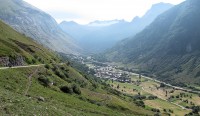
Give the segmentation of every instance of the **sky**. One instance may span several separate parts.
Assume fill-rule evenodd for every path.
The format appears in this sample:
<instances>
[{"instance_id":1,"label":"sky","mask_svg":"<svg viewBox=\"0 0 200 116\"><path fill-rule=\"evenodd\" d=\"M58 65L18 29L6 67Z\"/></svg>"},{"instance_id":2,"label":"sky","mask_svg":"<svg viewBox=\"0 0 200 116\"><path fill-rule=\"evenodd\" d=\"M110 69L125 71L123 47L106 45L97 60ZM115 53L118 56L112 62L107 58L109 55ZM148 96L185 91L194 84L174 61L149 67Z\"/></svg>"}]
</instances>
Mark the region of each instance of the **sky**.
<instances>
[{"instance_id":1,"label":"sky","mask_svg":"<svg viewBox=\"0 0 200 116\"><path fill-rule=\"evenodd\" d=\"M107 20L112 20L116 19L120 20L123 19L127 21L131 21L135 16L139 16L140 17L144 15L146 11L150 9L152 5L153 4L162 2L166 3L170 3L175 5L180 3L184 1L185 0L23 0L34 6L46 12L56 19L56 20L59 24L62 21L74 21L80 24L86 24L93 21L98 20L102 20L100 21Z\"/></svg>"}]
</instances>

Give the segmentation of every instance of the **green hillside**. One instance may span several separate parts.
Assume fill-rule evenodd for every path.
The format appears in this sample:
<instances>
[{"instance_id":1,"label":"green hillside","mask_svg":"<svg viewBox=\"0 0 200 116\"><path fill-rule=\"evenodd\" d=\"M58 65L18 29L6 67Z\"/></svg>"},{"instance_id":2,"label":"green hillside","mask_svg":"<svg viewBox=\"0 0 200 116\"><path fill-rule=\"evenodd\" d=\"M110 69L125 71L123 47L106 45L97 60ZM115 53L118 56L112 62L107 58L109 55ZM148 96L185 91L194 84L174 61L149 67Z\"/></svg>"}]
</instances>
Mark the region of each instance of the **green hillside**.
<instances>
[{"instance_id":1,"label":"green hillside","mask_svg":"<svg viewBox=\"0 0 200 116\"><path fill-rule=\"evenodd\" d=\"M120 115L118 116L125 115L154 115L151 111L138 106L137 107L132 98L128 96L114 90L100 80L96 79L91 75L80 72L70 66L70 63L59 63L60 59L52 52L28 38L23 35L18 33L8 26L2 22L0 22L0 59L1 59L0 63L3 65L6 63L1 60L8 57L8 61L15 67L14 61L19 61L17 60L20 56L24 65L35 64L40 64L45 63L46 65L41 65L33 67L25 67L2 69L2 66L0 69L0 115L67 115L76 115L78 116L83 115L87 116L94 115L113 115L111 116Z\"/></svg>"},{"instance_id":2,"label":"green hillside","mask_svg":"<svg viewBox=\"0 0 200 116\"><path fill-rule=\"evenodd\" d=\"M5 24L1 21L0 22L0 59L3 57L7 57L14 60L17 60L17 58L22 57L22 62L24 62L26 64L33 64L44 63L48 63L53 62L58 60L54 53L33 41L29 38L24 36L25 35L20 34ZM5 65L3 64L1 63L1 65ZM10 65L14 65L16 64L12 64Z\"/></svg>"},{"instance_id":3,"label":"green hillside","mask_svg":"<svg viewBox=\"0 0 200 116\"><path fill-rule=\"evenodd\" d=\"M124 40L120 42L114 47L107 52L105 56L109 60L123 63L131 68L146 74L150 76L158 78L167 82L170 82L174 84L182 85L183 82L187 84L191 83L200 84L200 78L199 71L200 73L199 63L200 49L199 45L200 41L200 32L199 34L200 28L199 24L200 18L200 12L198 12L200 9L199 4L200 6L200 0L186 0L186 1L176 6L159 16L157 18L154 22L140 33L138 33L134 38Z\"/></svg>"}]
</instances>

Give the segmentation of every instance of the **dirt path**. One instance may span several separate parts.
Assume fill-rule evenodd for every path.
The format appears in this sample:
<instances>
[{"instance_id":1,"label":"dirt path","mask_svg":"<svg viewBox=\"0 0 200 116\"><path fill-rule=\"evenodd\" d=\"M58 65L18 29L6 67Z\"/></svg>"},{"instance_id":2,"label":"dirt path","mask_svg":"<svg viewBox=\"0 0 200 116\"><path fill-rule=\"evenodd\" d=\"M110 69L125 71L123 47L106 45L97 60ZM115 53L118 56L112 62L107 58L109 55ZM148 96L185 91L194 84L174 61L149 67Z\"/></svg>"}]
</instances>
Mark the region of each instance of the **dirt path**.
<instances>
[{"instance_id":1,"label":"dirt path","mask_svg":"<svg viewBox=\"0 0 200 116\"><path fill-rule=\"evenodd\" d=\"M37 73L39 68L39 66L33 73L29 75L27 85L26 90L24 94L26 96L28 92L32 82L31 80L33 75Z\"/></svg>"},{"instance_id":2,"label":"dirt path","mask_svg":"<svg viewBox=\"0 0 200 116\"><path fill-rule=\"evenodd\" d=\"M33 65L21 66L7 67L0 67L0 70L11 69L21 68L34 67L44 66L46 64L39 64L37 65Z\"/></svg>"}]
</instances>

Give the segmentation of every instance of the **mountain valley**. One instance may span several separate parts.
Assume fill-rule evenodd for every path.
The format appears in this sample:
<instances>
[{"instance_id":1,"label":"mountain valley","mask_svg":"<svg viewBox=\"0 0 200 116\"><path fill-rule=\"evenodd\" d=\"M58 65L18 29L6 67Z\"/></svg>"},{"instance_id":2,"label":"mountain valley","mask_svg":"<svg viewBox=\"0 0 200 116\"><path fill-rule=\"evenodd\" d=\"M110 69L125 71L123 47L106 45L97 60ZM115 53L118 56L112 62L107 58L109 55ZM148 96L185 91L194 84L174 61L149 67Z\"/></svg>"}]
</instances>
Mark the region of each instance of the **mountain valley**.
<instances>
[{"instance_id":1,"label":"mountain valley","mask_svg":"<svg viewBox=\"0 0 200 116\"><path fill-rule=\"evenodd\" d=\"M151 8L141 17L136 16L130 23L124 19L104 20L97 20L84 25L79 24L74 21L64 21L60 23L50 15L36 7L29 4L28 0L0 0L0 92L0 115L4 116L21 115L31 115L38 116L42 115L59 116L200 116L200 110L200 28L199 24L200 18L200 0L186 0L176 6L169 3L162 3L152 4ZM57 4L53 4L57 10L61 10L60 6L57 0ZM66 12L66 16L70 17L70 13ZM48 6L52 1L46 4ZM81 5L75 4L81 7Z\"/></svg>"}]
</instances>

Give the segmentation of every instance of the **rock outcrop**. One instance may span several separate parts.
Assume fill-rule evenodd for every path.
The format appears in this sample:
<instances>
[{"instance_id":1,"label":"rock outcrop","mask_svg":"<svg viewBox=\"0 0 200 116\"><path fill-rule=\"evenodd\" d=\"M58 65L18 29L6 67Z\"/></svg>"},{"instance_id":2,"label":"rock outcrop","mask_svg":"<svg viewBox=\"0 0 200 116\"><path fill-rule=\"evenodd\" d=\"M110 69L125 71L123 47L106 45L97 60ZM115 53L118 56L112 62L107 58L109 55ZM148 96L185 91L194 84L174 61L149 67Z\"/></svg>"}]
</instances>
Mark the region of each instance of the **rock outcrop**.
<instances>
[{"instance_id":1,"label":"rock outcrop","mask_svg":"<svg viewBox=\"0 0 200 116\"><path fill-rule=\"evenodd\" d=\"M12 66L21 66L25 64L24 62L24 58L21 56L17 56L13 58L9 57L0 57L0 66L5 66L3 67Z\"/></svg>"}]
</instances>

